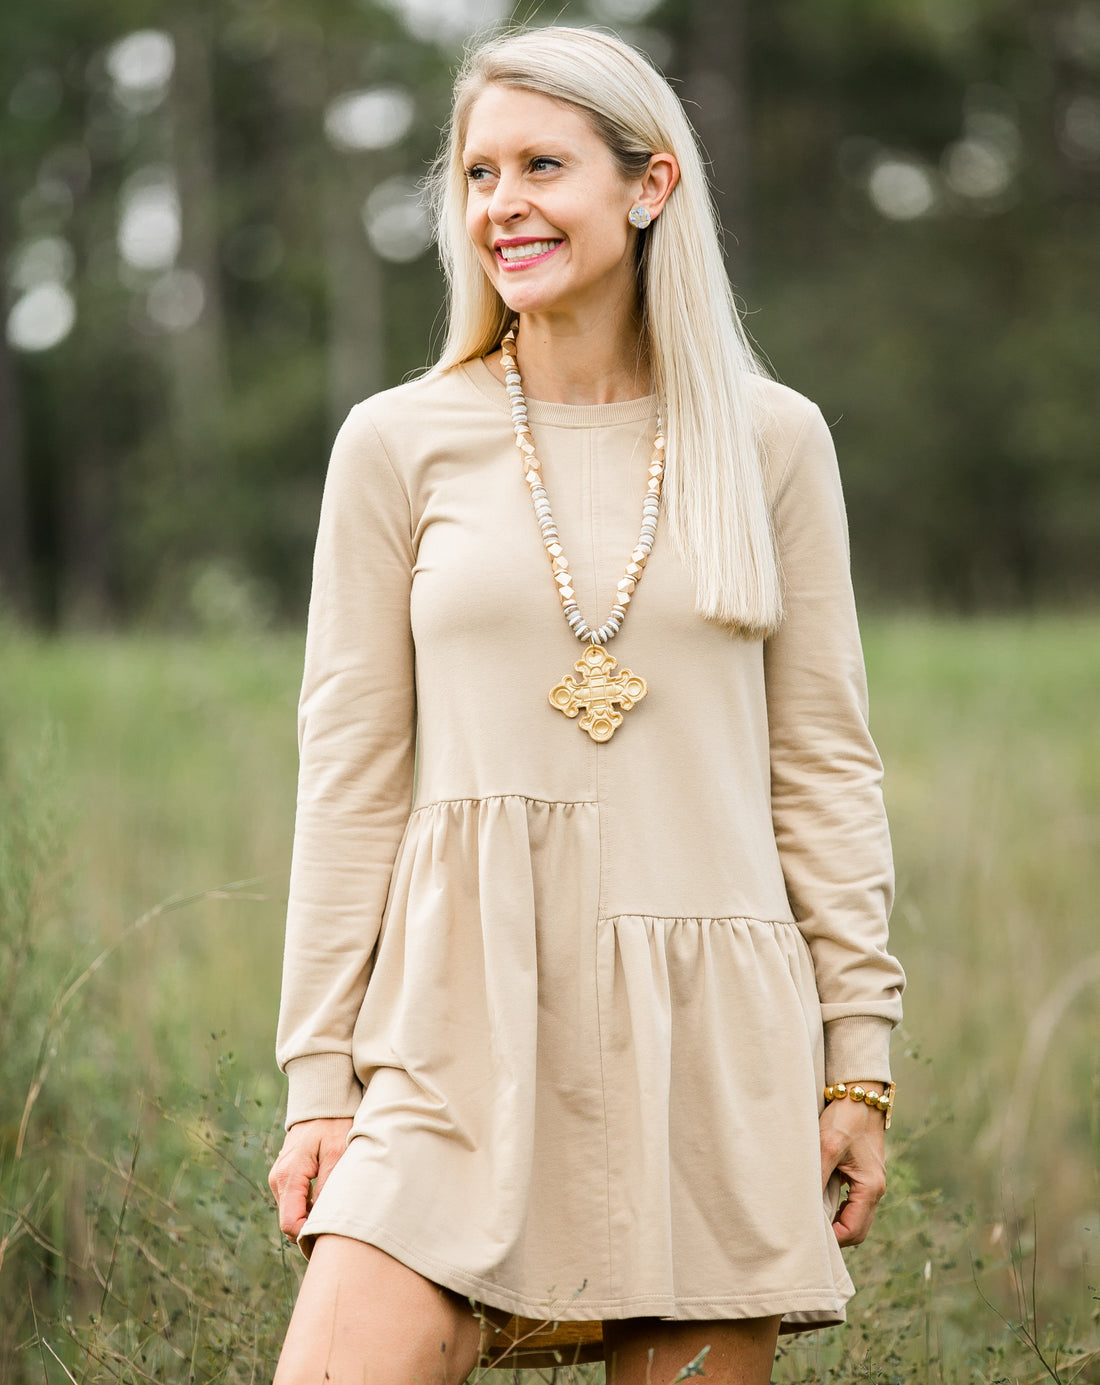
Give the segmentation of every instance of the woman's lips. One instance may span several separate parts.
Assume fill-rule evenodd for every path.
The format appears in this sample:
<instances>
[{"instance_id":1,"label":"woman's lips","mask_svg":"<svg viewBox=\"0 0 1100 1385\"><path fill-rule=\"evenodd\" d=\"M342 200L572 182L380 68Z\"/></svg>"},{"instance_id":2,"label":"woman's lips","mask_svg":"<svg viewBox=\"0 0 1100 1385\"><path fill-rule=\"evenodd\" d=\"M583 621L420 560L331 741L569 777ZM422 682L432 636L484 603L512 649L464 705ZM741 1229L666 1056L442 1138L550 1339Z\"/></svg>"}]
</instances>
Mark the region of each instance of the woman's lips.
<instances>
[{"instance_id":1,"label":"woman's lips","mask_svg":"<svg viewBox=\"0 0 1100 1385\"><path fill-rule=\"evenodd\" d=\"M495 247L494 253L498 263L504 270L509 271L526 268L549 258L564 242L547 238L518 245L504 245ZM505 251L510 252L506 258Z\"/></svg>"}]
</instances>

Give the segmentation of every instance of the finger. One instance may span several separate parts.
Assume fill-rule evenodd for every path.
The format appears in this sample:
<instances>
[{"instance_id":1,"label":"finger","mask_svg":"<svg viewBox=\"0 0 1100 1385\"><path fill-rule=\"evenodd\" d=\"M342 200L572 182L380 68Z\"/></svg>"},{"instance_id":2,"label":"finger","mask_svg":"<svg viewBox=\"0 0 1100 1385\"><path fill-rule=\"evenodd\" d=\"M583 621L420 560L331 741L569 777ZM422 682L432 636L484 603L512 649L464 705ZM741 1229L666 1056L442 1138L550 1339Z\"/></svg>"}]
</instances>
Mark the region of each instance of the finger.
<instances>
[{"instance_id":1,"label":"finger","mask_svg":"<svg viewBox=\"0 0 1100 1385\"><path fill-rule=\"evenodd\" d=\"M849 1195L847 1201L840 1207L833 1221L840 1245L857 1245L865 1239L870 1229L877 1205L885 1191L885 1178L880 1176L855 1177L842 1170L841 1175L849 1182Z\"/></svg>"},{"instance_id":2,"label":"finger","mask_svg":"<svg viewBox=\"0 0 1100 1385\"><path fill-rule=\"evenodd\" d=\"M334 1167L344 1152L345 1146L341 1145L335 1148L328 1147L321 1149L318 1170L315 1177L313 1192L313 1200L316 1200Z\"/></svg>"},{"instance_id":3,"label":"finger","mask_svg":"<svg viewBox=\"0 0 1100 1385\"><path fill-rule=\"evenodd\" d=\"M307 1169L295 1169L287 1174L280 1184L278 1196L280 1229L288 1236L297 1237L308 1215L311 1180Z\"/></svg>"},{"instance_id":4,"label":"finger","mask_svg":"<svg viewBox=\"0 0 1100 1385\"><path fill-rule=\"evenodd\" d=\"M840 1206L833 1223L833 1228L840 1246L844 1247L860 1244L865 1240L870 1230L875 1210L875 1202L852 1196Z\"/></svg>"}]
</instances>

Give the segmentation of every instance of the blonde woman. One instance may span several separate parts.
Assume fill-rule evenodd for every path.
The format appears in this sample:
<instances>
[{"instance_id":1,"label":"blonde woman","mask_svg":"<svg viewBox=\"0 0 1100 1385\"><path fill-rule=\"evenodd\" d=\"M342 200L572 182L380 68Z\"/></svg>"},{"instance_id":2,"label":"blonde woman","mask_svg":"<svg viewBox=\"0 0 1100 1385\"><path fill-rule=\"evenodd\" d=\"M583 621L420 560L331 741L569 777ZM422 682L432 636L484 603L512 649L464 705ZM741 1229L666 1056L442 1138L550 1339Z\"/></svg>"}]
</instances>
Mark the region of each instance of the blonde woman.
<instances>
[{"instance_id":1,"label":"blonde woman","mask_svg":"<svg viewBox=\"0 0 1100 1385\"><path fill-rule=\"evenodd\" d=\"M903 973L886 950L892 868L849 576L844 512L830 432L812 403L763 377L736 317L695 138L671 89L640 55L605 33L557 27L505 35L476 49L461 72L436 186L440 244L450 286L448 340L432 372L355 407L335 442L321 513L300 712L301 770L277 1056L289 1079L288 1137L270 1176L284 1230L310 1255L276 1384L458 1385L477 1364L605 1359L612 1385L666 1385L693 1359L716 1384L768 1382L777 1334L840 1321L852 1289L839 1248L863 1240L884 1185L890 1030L899 1017Z\"/></svg>"}]
</instances>

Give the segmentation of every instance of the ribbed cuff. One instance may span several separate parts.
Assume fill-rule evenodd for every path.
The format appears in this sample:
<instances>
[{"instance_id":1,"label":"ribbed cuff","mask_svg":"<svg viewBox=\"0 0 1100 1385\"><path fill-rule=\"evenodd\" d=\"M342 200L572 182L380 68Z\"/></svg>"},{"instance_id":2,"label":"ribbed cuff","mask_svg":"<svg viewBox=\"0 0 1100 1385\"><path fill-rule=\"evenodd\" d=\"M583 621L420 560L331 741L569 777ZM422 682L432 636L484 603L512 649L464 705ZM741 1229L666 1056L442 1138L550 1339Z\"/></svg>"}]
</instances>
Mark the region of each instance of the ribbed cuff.
<instances>
[{"instance_id":1,"label":"ribbed cuff","mask_svg":"<svg viewBox=\"0 0 1100 1385\"><path fill-rule=\"evenodd\" d=\"M342 1053L322 1053L302 1056L288 1061L284 1067L289 1083L286 1128L303 1120L354 1117L362 1096L362 1088L356 1076L350 1056Z\"/></svg>"},{"instance_id":2,"label":"ribbed cuff","mask_svg":"<svg viewBox=\"0 0 1100 1385\"><path fill-rule=\"evenodd\" d=\"M891 1082L889 1047L893 1025L889 1020L873 1016L851 1016L826 1022L824 1026L825 1060L825 1080L827 1084L861 1080Z\"/></svg>"}]
</instances>

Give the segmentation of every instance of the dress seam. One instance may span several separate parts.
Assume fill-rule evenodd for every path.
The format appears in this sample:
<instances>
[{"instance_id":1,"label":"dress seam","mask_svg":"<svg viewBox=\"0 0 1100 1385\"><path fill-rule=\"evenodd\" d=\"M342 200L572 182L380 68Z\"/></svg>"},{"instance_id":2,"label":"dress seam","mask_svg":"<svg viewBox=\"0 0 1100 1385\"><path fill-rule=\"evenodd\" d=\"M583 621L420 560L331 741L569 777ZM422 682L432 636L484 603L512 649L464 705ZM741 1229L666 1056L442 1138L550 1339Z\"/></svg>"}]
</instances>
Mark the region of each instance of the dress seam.
<instances>
[{"instance_id":1,"label":"dress seam","mask_svg":"<svg viewBox=\"0 0 1100 1385\"><path fill-rule=\"evenodd\" d=\"M607 1104L607 1081L605 1059L602 1006L600 1000L599 969L599 953L600 933L598 926L593 930L593 974L596 982L595 991L596 1019L600 1066L600 1089L604 1138L605 1171L604 1202L606 1214L607 1246L607 1278L609 1284L616 1283L613 1256L614 1239L612 1229L610 1147L609 1126ZM598 899L602 897L603 885L603 815L597 803L597 822L598 826L597 843ZM596 759L597 788L598 786L599 759L597 754ZM597 926L599 922L599 908L597 908Z\"/></svg>"},{"instance_id":2,"label":"dress seam","mask_svg":"<svg viewBox=\"0 0 1100 1385\"><path fill-rule=\"evenodd\" d=\"M479 804L513 799L525 802L550 806L598 806L596 799L568 799L546 798L518 793L500 793L502 794L467 795L443 798L434 798L413 806L410 811L410 816L434 807L455 804Z\"/></svg>"},{"instance_id":3,"label":"dress seam","mask_svg":"<svg viewBox=\"0 0 1100 1385\"><path fill-rule=\"evenodd\" d=\"M347 1236L384 1250L435 1282L474 1299L480 1305L500 1308L539 1321L541 1316L557 1322L619 1320L620 1314L607 1314L607 1309L635 1309L620 1316L668 1316L662 1309L701 1306L726 1309L776 1305L773 1311L783 1316L798 1312L835 1313L841 1310L846 1295L835 1284L805 1289L774 1288L727 1295L717 1294L677 1295L658 1291L586 1301L582 1298L583 1288L561 1298L548 1297L536 1300L475 1274L434 1253L424 1253L379 1223L363 1225L341 1223L328 1229L323 1223L315 1228L306 1227L299 1236L313 1242L326 1233ZM510 1300L508 1306L493 1302L494 1298ZM447 1285L442 1271L455 1282Z\"/></svg>"},{"instance_id":4,"label":"dress seam","mask_svg":"<svg viewBox=\"0 0 1100 1385\"><path fill-rule=\"evenodd\" d=\"M772 506L777 505L788 481L792 468L794 458L803 436L814 413L814 406L810 403L810 407L805 410L801 421L793 439L776 486L772 500Z\"/></svg>"},{"instance_id":5,"label":"dress seam","mask_svg":"<svg viewBox=\"0 0 1100 1385\"><path fill-rule=\"evenodd\" d=\"M674 915L656 914L644 911L620 911L614 914L605 915L601 913L597 921L603 923L615 923L623 919L646 919L658 922L682 922L687 921L710 922L744 922L798 928L797 920L770 919L752 915L739 914L721 915L700 915L696 914Z\"/></svg>"},{"instance_id":6,"label":"dress seam","mask_svg":"<svg viewBox=\"0 0 1100 1385\"><path fill-rule=\"evenodd\" d=\"M775 1310L783 1314L801 1311L835 1311L843 1300L835 1284L805 1289L774 1288L727 1295L684 1295L654 1292L616 1296L599 1300L586 1301L581 1298L582 1288L561 1299L549 1297L537 1300L513 1292L434 1253L424 1253L379 1223L352 1228L348 1223L331 1232L323 1226L299 1233L312 1241L325 1234L346 1235L384 1249L389 1246L408 1258L402 1262L415 1269L412 1260L429 1267L433 1273L443 1270L466 1285L483 1286L498 1296L524 1303L524 1316L543 1310L557 1322L601 1320L598 1310L675 1302L677 1307L703 1305L753 1306L782 1299L789 1305ZM595 1311L596 1316L574 1317L571 1305L588 1313ZM476 1300L486 1306L497 1307L487 1295ZM821 1299L831 1299L827 1306Z\"/></svg>"},{"instance_id":7,"label":"dress seam","mask_svg":"<svg viewBox=\"0 0 1100 1385\"><path fill-rule=\"evenodd\" d=\"M407 535L408 551L410 558L410 570L416 559L416 546L414 539L416 526L412 510L412 497L391 456L385 440L382 436L380 429L367 408L369 400L356 405L355 409L361 409L366 420L377 441L388 468L407 505L409 523Z\"/></svg>"}]
</instances>

